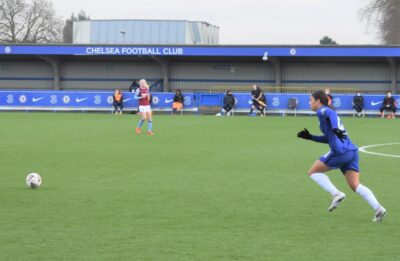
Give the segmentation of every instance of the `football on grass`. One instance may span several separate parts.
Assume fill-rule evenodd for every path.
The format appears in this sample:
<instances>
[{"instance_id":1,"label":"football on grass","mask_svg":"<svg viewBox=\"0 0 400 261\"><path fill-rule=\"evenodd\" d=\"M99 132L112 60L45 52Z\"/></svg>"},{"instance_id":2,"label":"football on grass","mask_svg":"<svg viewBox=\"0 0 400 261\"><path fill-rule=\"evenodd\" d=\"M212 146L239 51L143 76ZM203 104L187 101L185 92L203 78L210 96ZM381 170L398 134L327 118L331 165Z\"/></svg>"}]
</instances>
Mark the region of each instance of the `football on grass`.
<instances>
[{"instance_id":1,"label":"football on grass","mask_svg":"<svg viewBox=\"0 0 400 261\"><path fill-rule=\"evenodd\" d=\"M40 175L36 173L31 173L27 175L26 180L26 185L30 188L37 188L41 185L42 181L42 179Z\"/></svg>"}]
</instances>

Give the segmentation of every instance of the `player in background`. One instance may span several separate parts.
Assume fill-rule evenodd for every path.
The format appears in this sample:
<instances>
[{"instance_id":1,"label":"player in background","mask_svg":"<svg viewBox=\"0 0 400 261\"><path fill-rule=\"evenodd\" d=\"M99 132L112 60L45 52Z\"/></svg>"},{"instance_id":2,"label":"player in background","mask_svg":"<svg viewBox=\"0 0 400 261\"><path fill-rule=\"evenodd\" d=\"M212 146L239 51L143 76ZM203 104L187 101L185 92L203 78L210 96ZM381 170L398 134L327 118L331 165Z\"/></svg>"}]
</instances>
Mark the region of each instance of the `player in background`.
<instances>
[{"instance_id":1,"label":"player in background","mask_svg":"<svg viewBox=\"0 0 400 261\"><path fill-rule=\"evenodd\" d=\"M149 87L145 79L141 79L139 82L139 88L137 88L135 92L134 99L138 100L139 106L139 111L141 115L141 118L136 128L136 133L139 134L141 133L141 128L146 120L148 121L148 134L150 135L154 135L154 133L152 130L152 112L150 104L150 97Z\"/></svg>"},{"instance_id":2,"label":"player in background","mask_svg":"<svg viewBox=\"0 0 400 261\"><path fill-rule=\"evenodd\" d=\"M253 103L250 111L250 115L252 115L253 112L255 108L256 109L260 111L262 117L265 116L264 110L266 107L266 99L264 94L260 87L259 87L255 84L254 83L252 87L253 89L251 93Z\"/></svg>"},{"instance_id":3,"label":"player in background","mask_svg":"<svg viewBox=\"0 0 400 261\"><path fill-rule=\"evenodd\" d=\"M335 110L328 106L328 97L323 91L316 91L310 97L310 108L317 113L320 125L320 129L323 134L322 136L311 135L307 129L301 131L296 135L300 138L306 139L322 143L328 143L330 148L329 152L319 158L311 167L308 173L311 179L315 181L321 188L330 193L333 199L328 211L332 211L336 209L340 203L345 199L346 194L338 190L325 173L330 170L340 168L345 177L347 182L351 189L360 195L375 211L374 222L381 222L386 213L386 209L380 204L370 189L360 183L360 178L358 156L358 149L350 140Z\"/></svg>"}]
</instances>

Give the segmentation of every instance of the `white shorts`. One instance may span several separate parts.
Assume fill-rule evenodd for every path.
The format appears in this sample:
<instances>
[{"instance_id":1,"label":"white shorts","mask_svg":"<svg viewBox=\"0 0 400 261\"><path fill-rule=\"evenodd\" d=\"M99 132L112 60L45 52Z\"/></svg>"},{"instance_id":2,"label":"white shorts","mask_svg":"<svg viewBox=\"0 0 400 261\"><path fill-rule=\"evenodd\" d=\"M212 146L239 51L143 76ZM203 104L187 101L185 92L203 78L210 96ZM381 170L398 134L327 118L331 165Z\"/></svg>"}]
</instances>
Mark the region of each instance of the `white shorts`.
<instances>
[{"instance_id":1,"label":"white shorts","mask_svg":"<svg viewBox=\"0 0 400 261\"><path fill-rule=\"evenodd\" d=\"M149 105L145 106L139 106L139 111L142 112L146 113L147 112L151 112L151 106Z\"/></svg>"}]
</instances>

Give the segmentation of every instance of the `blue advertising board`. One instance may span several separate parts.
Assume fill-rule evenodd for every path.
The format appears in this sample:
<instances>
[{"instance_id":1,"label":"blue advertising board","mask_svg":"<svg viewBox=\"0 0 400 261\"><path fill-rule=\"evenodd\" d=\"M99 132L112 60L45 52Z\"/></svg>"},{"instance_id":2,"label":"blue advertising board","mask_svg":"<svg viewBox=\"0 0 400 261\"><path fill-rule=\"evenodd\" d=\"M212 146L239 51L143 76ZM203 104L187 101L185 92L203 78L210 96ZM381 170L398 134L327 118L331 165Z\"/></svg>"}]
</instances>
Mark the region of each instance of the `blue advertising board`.
<instances>
[{"instance_id":1,"label":"blue advertising board","mask_svg":"<svg viewBox=\"0 0 400 261\"><path fill-rule=\"evenodd\" d=\"M0 109L6 110L11 109L34 110L106 110L111 110L113 103L113 92L109 91L0 91ZM174 93L164 93L154 92L152 95L152 104L153 108L158 109L171 108L172 104ZM127 92L123 93L124 108L128 110L136 109L138 105L137 100L134 99L133 93ZM184 104L186 110L192 110L195 106L196 99L193 93L184 94L185 101Z\"/></svg>"},{"instance_id":2,"label":"blue advertising board","mask_svg":"<svg viewBox=\"0 0 400 261\"><path fill-rule=\"evenodd\" d=\"M81 110L106 111L111 111L113 102L112 91L21 91L4 90L0 92L0 110L66 110L77 111ZM296 98L298 101L298 110L309 111L309 94L296 94L266 93L267 103L267 111L286 110L290 98ZM184 110L191 111L197 111L200 106L222 106L224 93L184 93ZM152 108L156 110L171 110L174 93L152 92ZM338 111L352 111L352 102L354 95L340 94L334 94L333 105ZM364 95L365 104L364 105L366 111L373 111L377 112L382 105L384 95ZM236 101L236 110L241 111L247 111L251 107L252 101L250 93L234 93ZM124 107L127 111L137 109L137 100L134 100L133 93L123 92ZM394 96L398 104L400 104L400 96Z\"/></svg>"},{"instance_id":3,"label":"blue advertising board","mask_svg":"<svg viewBox=\"0 0 400 261\"><path fill-rule=\"evenodd\" d=\"M310 94L302 94L270 93L266 93L267 105L267 110L284 110L288 107L289 99L292 98L296 98L298 102L298 106L297 109L306 111L310 110L309 105ZM341 94L335 94L333 98L333 106L340 111L352 111L352 102L355 95ZM384 95L364 95L364 107L366 111L379 111L379 108L382 106ZM199 106L211 106L222 105L223 94L200 94L199 102ZM250 93L234 93L236 101L236 109L239 110L249 109L252 103L252 99ZM400 104L400 96L394 96L398 104ZM215 101L219 98L219 103Z\"/></svg>"}]
</instances>

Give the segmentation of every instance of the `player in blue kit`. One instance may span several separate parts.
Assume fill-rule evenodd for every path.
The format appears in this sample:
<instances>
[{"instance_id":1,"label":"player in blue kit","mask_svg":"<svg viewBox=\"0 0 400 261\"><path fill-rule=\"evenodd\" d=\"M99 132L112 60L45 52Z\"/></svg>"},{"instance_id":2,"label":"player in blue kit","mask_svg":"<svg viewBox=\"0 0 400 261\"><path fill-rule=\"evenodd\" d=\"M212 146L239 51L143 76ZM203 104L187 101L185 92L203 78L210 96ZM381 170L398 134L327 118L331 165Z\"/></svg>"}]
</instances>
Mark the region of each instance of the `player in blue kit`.
<instances>
[{"instance_id":1,"label":"player in blue kit","mask_svg":"<svg viewBox=\"0 0 400 261\"><path fill-rule=\"evenodd\" d=\"M331 211L335 210L338 206L346 197L345 193L339 191L331 181L328 176L324 173L332 169L340 169L344 175L349 186L354 191L367 201L370 206L375 210L375 215L372 221L380 223L386 214L386 210L378 201L371 190L365 186L361 184L359 178L358 149L351 141L335 110L328 106L328 97L323 91L316 91L310 97L310 108L317 113L320 124L320 129L323 134L322 136L311 135L307 129L301 131L296 135L300 138L322 143L328 143L330 148L329 152L319 158L311 167L308 174L321 188L330 193L333 198L332 202L328 210Z\"/></svg>"}]
</instances>

